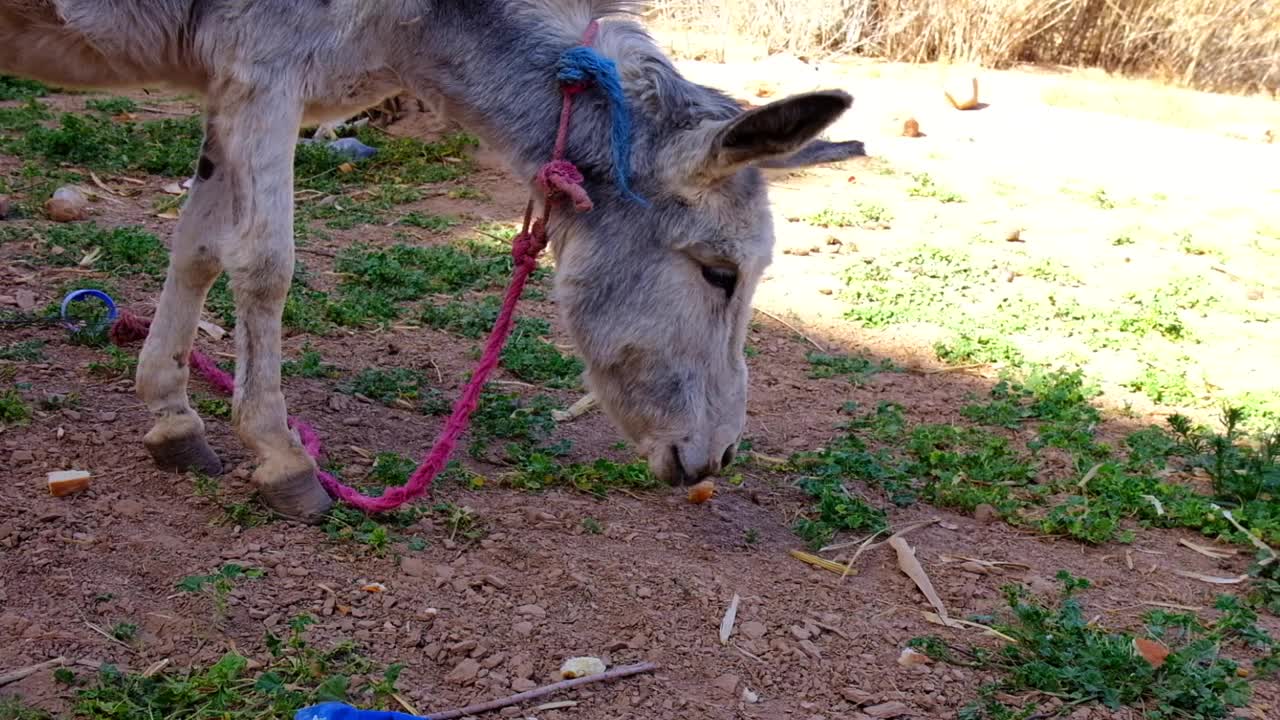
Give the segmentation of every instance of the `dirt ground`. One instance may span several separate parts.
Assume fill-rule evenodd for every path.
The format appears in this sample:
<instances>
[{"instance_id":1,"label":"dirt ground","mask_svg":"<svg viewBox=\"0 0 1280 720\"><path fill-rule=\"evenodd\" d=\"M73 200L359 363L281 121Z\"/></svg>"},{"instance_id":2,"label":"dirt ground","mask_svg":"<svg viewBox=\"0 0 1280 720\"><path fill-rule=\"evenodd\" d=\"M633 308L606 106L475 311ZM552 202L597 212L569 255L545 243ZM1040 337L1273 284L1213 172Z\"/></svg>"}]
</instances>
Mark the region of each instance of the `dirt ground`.
<instances>
[{"instance_id":1,"label":"dirt ground","mask_svg":"<svg viewBox=\"0 0 1280 720\"><path fill-rule=\"evenodd\" d=\"M722 483L713 502L691 506L681 492L612 493L605 501L558 489L541 494L444 484L434 499L472 508L491 532L476 544L461 540L435 515L399 531L386 553L328 538L322 529L278 521L247 528L226 522L220 507L197 495L193 477L157 472L140 443L149 421L127 378L105 380L86 369L102 352L69 344L56 328L0 328L0 341L48 340L45 362L12 365L14 380L46 393L79 393L76 409L38 411L29 426L0 428L0 672L62 655L141 671L164 659L174 668L208 665L233 648L265 664L264 633L305 612L319 619L306 633L314 645L353 639L375 663L404 662L403 697L422 712L460 706L551 680L564 657L594 654L612 665L652 659L659 672L561 696L577 706L521 713L544 720L911 717L951 718L992 675L937 664L903 667L896 660L910 638L932 632L976 642L979 635L929 625L922 616L929 606L885 546L866 554L845 579L802 564L787 552L803 545L789 527L808 499L785 478L748 464L740 487ZM911 421L955 421L970 395L986 395L998 371L988 366L939 373L929 329L864 330L845 320L844 269L904 244L964 245L985 236L990 253L1056 258L1095 288L1159 286L1174 272L1194 273L1263 316L1280 317L1280 145L1259 142L1234 126L1280 127L1276 103L1168 92L1170 107L1197 109L1135 118L1122 99L1158 91L1140 84L1046 72L980 72L985 109L962 113L945 106L937 81L968 83L964 72L856 63L811 65L775 59L761 64L682 63L688 74L753 101L820 86L844 87L855 96L855 107L830 136L865 140L871 158L771 178L779 251L758 295L748 432L757 453L776 457L821 446L838 431L843 403L900 402ZM1000 585L1020 581L1043 590L1060 569L1094 581L1085 603L1106 627L1130 628L1153 603L1206 608L1222 588L1173 575L1174 568L1216 575L1243 573L1246 557L1213 561L1177 544L1194 533L1143 529L1133 544L1092 547L920 505L889 511L892 526L939 519L907 536L954 616L989 615L1003 605ZM290 411L313 421L339 464L368 466L369 453L391 451L418 458L440 425L439 419L349 399L326 380L288 379ZM397 327L384 331L285 339L288 358L309 342L344 372L384 363L424 369L452 397L470 368L473 343L432 329ZM1280 340L1273 321L1212 328L1194 358L1213 387L1224 392L1280 392ZM482 149L483 169L466 180L490 200L429 197L402 209L465 216L470 223L515 221L524 201L516 182ZM868 352L909 368L859 385L811 377L805 356L816 344L829 351ZM53 290L80 273L20 263L21 243L0 244L0 296L29 290L38 307L57 300ZM572 460L628 459L606 419L596 412L556 428L553 438L573 440ZM102 202L98 222L141 224L164 237L172 227L151 205L167 180L138 176L146 193ZM236 584L223 617L206 596L174 590L183 577L213 572L227 561L267 570L265 577ZM321 288L332 280L333 252L348 242L391 243L392 229L375 225L334 232L298 254ZM855 201L877 201L895 211L891 229L823 228L792 220ZM231 499L248 499L251 460L222 419L210 418L210 438L230 471L222 486ZM1116 248L1108 239L1124 227L1158 238L1183 229L1208 238L1221 254L1186 256L1154 239ZM70 693L45 673L2 688L33 705L64 712ZM1126 428L1171 410L1119 387L1118 379L1104 397L1132 411L1109 421ZM44 473L61 467L92 470L93 489L65 499L48 496ZM926 172L967 201L952 205L906 195L910 172ZM1242 716L1263 719L1280 713L1280 685L1261 681ZM1014 561L1032 568L984 574L959 570L941 555ZM1104 217L1085 208L1098 188L1133 202ZM127 306L149 315L156 291L125 281ZM735 635L726 646L717 637L721 619L734 594L741 598ZM1102 378L1120 378L1132 357L1094 357L1091 369ZM137 642L121 643L98 631L125 620L139 626ZM1137 718L1139 713L1084 706L1070 718ZM391 128L400 134L438 126L437 119L412 115ZM227 359L234 346L200 335L200 346ZM534 301L523 312L554 320L550 303ZM905 118L916 117L925 136L900 137ZM571 391L550 391L565 405L577 398ZM467 461L483 476L503 469ZM598 536L583 528L588 517L603 530ZM423 244L449 240L423 233Z\"/></svg>"}]
</instances>

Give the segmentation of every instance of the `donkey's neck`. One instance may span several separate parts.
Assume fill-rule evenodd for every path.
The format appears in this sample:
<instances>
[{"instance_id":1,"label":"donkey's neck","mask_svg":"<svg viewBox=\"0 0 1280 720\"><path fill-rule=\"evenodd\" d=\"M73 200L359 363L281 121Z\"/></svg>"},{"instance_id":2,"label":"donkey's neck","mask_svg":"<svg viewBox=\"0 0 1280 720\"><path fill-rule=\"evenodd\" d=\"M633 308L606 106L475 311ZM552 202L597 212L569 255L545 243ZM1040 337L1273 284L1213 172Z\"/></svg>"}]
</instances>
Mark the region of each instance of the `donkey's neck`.
<instances>
[{"instance_id":1,"label":"donkey's neck","mask_svg":"<svg viewBox=\"0 0 1280 720\"><path fill-rule=\"evenodd\" d=\"M555 73L559 54L575 44L572 34L580 34L587 28L568 29L559 18L536 19L526 9L514 13L504 0L472 0L466 3L437 2L422 24L412 67L403 73L416 92L435 91L444 99L448 112L503 153L514 171L529 178L538 166L551 158L559 119L561 96ZM589 125L598 112L590 103L575 103L574 125Z\"/></svg>"}]
</instances>

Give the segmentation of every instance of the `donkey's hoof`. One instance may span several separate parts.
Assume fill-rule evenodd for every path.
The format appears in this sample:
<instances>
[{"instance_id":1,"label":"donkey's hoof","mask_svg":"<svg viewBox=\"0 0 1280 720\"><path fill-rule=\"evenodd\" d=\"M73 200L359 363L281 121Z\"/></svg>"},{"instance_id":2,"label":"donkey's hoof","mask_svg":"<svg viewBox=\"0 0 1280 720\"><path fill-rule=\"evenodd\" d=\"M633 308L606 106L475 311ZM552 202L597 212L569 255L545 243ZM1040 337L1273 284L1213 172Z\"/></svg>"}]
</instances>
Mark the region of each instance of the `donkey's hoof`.
<instances>
[{"instance_id":1,"label":"donkey's hoof","mask_svg":"<svg viewBox=\"0 0 1280 720\"><path fill-rule=\"evenodd\" d=\"M289 475L274 482L258 484L260 497L271 510L286 518L310 524L319 524L328 510L332 507L333 501L317 479L314 469Z\"/></svg>"},{"instance_id":2,"label":"donkey's hoof","mask_svg":"<svg viewBox=\"0 0 1280 720\"><path fill-rule=\"evenodd\" d=\"M197 471L210 476L221 475L223 468L221 460L209 445L202 434L158 439L144 438L144 444L157 466L163 470L184 472L189 471Z\"/></svg>"}]
</instances>

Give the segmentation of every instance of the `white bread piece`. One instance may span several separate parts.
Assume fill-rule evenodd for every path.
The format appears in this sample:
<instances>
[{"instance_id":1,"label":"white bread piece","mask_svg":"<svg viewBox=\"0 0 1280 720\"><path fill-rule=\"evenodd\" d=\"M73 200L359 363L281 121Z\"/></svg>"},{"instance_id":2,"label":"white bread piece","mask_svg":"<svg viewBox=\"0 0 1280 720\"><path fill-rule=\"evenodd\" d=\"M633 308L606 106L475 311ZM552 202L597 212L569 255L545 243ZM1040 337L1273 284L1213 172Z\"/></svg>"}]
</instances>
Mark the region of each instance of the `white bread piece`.
<instances>
[{"instance_id":1,"label":"white bread piece","mask_svg":"<svg viewBox=\"0 0 1280 720\"><path fill-rule=\"evenodd\" d=\"M60 497L83 491L91 485L92 476L90 472L79 470L68 470L64 471L54 471L48 473L48 485L50 493L55 496Z\"/></svg>"}]
</instances>

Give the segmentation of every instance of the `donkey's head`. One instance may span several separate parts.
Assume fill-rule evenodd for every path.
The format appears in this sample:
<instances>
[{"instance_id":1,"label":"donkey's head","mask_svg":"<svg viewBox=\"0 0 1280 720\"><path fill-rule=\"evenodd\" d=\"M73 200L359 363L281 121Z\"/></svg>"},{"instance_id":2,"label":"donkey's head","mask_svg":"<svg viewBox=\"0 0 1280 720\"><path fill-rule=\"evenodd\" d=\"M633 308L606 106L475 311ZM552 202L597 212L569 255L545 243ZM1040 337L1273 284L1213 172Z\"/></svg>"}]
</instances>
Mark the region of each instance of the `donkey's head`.
<instances>
[{"instance_id":1,"label":"donkey's head","mask_svg":"<svg viewBox=\"0 0 1280 720\"><path fill-rule=\"evenodd\" d=\"M852 98L840 91L806 93L746 111L726 95L684 80L642 32L627 24L612 25L599 36L598 47L618 64L633 115L632 187L647 202L637 203L618 192L607 151L579 151L575 159L586 175L595 210L578 216L558 215L551 231L557 257L556 300L587 368L585 380L608 415L648 458L652 472L674 484L689 484L715 473L732 460L746 421L747 373L743 350L755 289L771 259L774 235L761 167L792 167L860 155L861 143L828 143L814 139L850 106ZM610 133L606 113L574 115L575 147L605 146Z\"/></svg>"}]
</instances>

